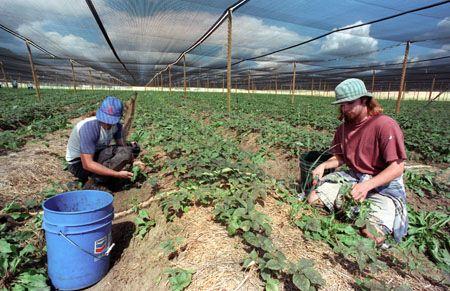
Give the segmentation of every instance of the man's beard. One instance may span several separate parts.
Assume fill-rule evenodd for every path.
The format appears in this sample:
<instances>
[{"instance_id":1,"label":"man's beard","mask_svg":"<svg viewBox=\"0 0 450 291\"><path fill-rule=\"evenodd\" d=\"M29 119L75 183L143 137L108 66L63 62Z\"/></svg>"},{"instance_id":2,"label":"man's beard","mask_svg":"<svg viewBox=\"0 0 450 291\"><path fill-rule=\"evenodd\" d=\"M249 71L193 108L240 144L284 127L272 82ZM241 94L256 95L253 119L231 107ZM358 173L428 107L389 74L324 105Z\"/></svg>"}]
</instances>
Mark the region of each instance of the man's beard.
<instances>
[{"instance_id":1,"label":"man's beard","mask_svg":"<svg viewBox=\"0 0 450 291\"><path fill-rule=\"evenodd\" d=\"M345 121L351 122L354 121L356 116L355 115L350 113L351 112L345 112L347 113L343 113Z\"/></svg>"}]
</instances>

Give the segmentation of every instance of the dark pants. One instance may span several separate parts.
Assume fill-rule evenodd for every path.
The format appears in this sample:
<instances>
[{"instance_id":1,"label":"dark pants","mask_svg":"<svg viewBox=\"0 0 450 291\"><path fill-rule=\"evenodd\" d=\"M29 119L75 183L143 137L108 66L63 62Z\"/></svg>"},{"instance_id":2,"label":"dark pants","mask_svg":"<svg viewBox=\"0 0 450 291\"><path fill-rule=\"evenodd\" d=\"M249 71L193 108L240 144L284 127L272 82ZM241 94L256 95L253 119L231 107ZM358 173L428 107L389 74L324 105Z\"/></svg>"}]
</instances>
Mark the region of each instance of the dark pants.
<instances>
[{"instance_id":1,"label":"dark pants","mask_svg":"<svg viewBox=\"0 0 450 291\"><path fill-rule=\"evenodd\" d=\"M99 163L108 168L112 169L116 171L125 170L130 170L132 165L133 159L133 147L129 146L123 146L114 145L106 147L106 148L95 153L94 157L94 161ZM106 184L112 181L114 178L106 176L101 176L90 172L83 169L82 163L80 157L68 165L68 170L83 183L87 181L90 176L97 182Z\"/></svg>"}]
</instances>

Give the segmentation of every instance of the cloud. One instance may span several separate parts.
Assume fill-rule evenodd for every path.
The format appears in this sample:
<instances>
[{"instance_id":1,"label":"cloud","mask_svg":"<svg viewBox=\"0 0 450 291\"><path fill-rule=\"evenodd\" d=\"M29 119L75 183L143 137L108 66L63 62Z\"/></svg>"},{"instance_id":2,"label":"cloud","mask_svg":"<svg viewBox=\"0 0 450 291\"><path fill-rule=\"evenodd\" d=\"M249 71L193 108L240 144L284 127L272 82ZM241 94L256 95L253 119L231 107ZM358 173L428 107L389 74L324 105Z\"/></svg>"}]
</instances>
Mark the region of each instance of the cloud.
<instances>
[{"instance_id":1,"label":"cloud","mask_svg":"<svg viewBox=\"0 0 450 291\"><path fill-rule=\"evenodd\" d=\"M103 52L108 52L107 47L99 44L87 41L85 38L70 33L64 35L55 31L50 31L44 28L52 25L41 21L37 21L30 23L20 25L17 29L18 33L26 36L33 40L34 39L42 39L49 43L55 44L61 51L57 52L72 58L91 59L102 58L106 54Z\"/></svg>"},{"instance_id":2,"label":"cloud","mask_svg":"<svg viewBox=\"0 0 450 291\"><path fill-rule=\"evenodd\" d=\"M355 28L344 32L340 32L332 34L326 37L324 41L321 46L320 52L326 54L338 56L342 56L356 54L361 53L367 51L372 51L377 49L378 45L378 41L374 38L370 36L370 25ZM357 21L357 22L345 27L362 24L362 21Z\"/></svg>"},{"instance_id":3,"label":"cloud","mask_svg":"<svg viewBox=\"0 0 450 291\"><path fill-rule=\"evenodd\" d=\"M46 16L56 15L59 17L83 17L87 16L92 17L91 13L86 4L82 0L81 5L77 5L75 1L68 5L67 1L51 0L32 0L34 1L26 0L2 0L2 10L11 15L17 15L20 11L20 21L35 21L38 19L45 19ZM102 1L95 1L95 6L104 5Z\"/></svg>"},{"instance_id":4,"label":"cloud","mask_svg":"<svg viewBox=\"0 0 450 291\"><path fill-rule=\"evenodd\" d=\"M186 49L205 33L208 28L217 20L218 14L209 13L204 11L179 11L167 10L154 13L150 16L132 15L126 11L121 11L108 6L103 2L95 3L109 36L121 59L126 62L135 62L149 65L134 65L138 72L138 78L149 79L152 72L160 65L165 65L175 60L181 52ZM59 1L51 1L37 0L31 4L24 0L19 0L10 4L9 10L20 11L27 11L24 18L19 20L15 29L20 33L31 39L36 40L50 51L59 56L77 59L85 59L99 62L108 61L116 62L101 33L93 34L98 27L79 27L80 17L89 17L92 23L90 11L84 8L67 7ZM269 24L261 19L245 15L233 17L233 61L263 54L281 47L302 41L306 38L285 27L278 25ZM196 66L220 66L226 62L227 37L227 21L198 48L193 50L188 56L187 62ZM277 63L281 60L292 59L293 54L280 54L266 58L266 62L258 62L254 64L257 68L274 69L284 66ZM45 15L50 17L41 17L38 9L33 12L33 7L39 7L46 8ZM104 69L110 68L112 64L102 63L98 65Z\"/></svg>"},{"instance_id":5,"label":"cloud","mask_svg":"<svg viewBox=\"0 0 450 291\"><path fill-rule=\"evenodd\" d=\"M437 24L437 27L445 30L450 31L450 17L446 17Z\"/></svg>"}]
</instances>

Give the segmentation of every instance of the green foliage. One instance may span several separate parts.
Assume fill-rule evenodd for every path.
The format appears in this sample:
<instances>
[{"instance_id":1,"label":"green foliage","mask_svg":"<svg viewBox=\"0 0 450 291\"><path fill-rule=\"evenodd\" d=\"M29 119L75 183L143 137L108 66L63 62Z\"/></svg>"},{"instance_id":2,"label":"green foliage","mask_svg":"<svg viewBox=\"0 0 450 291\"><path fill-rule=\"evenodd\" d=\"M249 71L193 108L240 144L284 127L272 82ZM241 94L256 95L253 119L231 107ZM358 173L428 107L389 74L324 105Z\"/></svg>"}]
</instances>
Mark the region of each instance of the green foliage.
<instances>
[{"instance_id":1,"label":"green foliage","mask_svg":"<svg viewBox=\"0 0 450 291\"><path fill-rule=\"evenodd\" d=\"M184 241L184 239L180 237L176 237L176 238L165 241L160 244L160 247L166 255L169 255L175 253L183 243Z\"/></svg>"},{"instance_id":2,"label":"green foliage","mask_svg":"<svg viewBox=\"0 0 450 291\"><path fill-rule=\"evenodd\" d=\"M395 287L391 284L387 284L383 282L375 281L377 280L371 279L366 278L362 280L358 279L355 280L356 284L360 287L361 290L366 291L411 291L412 289L409 285L403 284Z\"/></svg>"},{"instance_id":3,"label":"green foliage","mask_svg":"<svg viewBox=\"0 0 450 291\"><path fill-rule=\"evenodd\" d=\"M132 169L133 177L132 175L131 182L133 182L133 183L137 181L146 180L148 177L146 173L142 171L140 167L138 166L133 166Z\"/></svg>"},{"instance_id":4,"label":"green foliage","mask_svg":"<svg viewBox=\"0 0 450 291\"><path fill-rule=\"evenodd\" d=\"M107 91L79 91L75 93L64 90L41 90L42 94L42 100L38 101L35 95L31 94L25 89L11 89L3 88L0 91L0 101L2 105L0 109L0 153L9 150L17 150L24 145L27 140L34 138L44 138L46 134L66 127L70 118L78 117L97 108L99 103L108 93ZM131 94L125 93L126 97Z\"/></svg>"},{"instance_id":5,"label":"green foliage","mask_svg":"<svg viewBox=\"0 0 450 291\"><path fill-rule=\"evenodd\" d=\"M409 227L407 239L402 243L401 247L406 248L415 247L421 253L426 253L433 262L437 264L437 266L450 273L450 238L449 234L450 218L447 214L441 212L433 211L428 212L422 211L415 211L411 209L409 211Z\"/></svg>"},{"instance_id":6,"label":"green foliage","mask_svg":"<svg viewBox=\"0 0 450 291\"><path fill-rule=\"evenodd\" d=\"M192 275L196 272L193 270L184 269L178 268L171 268L173 269L168 269L164 272L169 276L168 282L169 280L171 290L174 291L181 291L188 287L190 284L192 280Z\"/></svg>"},{"instance_id":7,"label":"green foliage","mask_svg":"<svg viewBox=\"0 0 450 291\"><path fill-rule=\"evenodd\" d=\"M139 238L143 239L150 229L156 225L156 224L155 220L150 218L147 210L140 210L137 217L135 218L135 222L137 227L135 233Z\"/></svg>"},{"instance_id":8,"label":"green foliage","mask_svg":"<svg viewBox=\"0 0 450 291\"><path fill-rule=\"evenodd\" d=\"M434 185L433 181L435 174L430 172L420 173L410 170L406 170L404 174L405 186L419 196L424 197L426 192L430 193L434 190Z\"/></svg>"},{"instance_id":9,"label":"green foliage","mask_svg":"<svg viewBox=\"0 0 450 291\"><path fill-rule=\"evenodd\" d=\"M194 205L213 206L216 221L223 223L230 235L240 235L249 248L250 258L243 263L243 267L256 266L268 290L276 290L284 277L292 278L288 262L285 257L273 244L270 238L271 229L269 217L257 210L258 203L263 203L268 191L264 175L257 165L265 158L266 153L262 149L256 159L252 153L242 151L238 140L226 139L218 130L218 126L223 126L234 119L227 118L220 114L211 118L219 118L218 123L204 124L195 119L197 108L192 107L193 100L176 99L165 96L162 98L155 94L152 98L140 99L142 103L138 110L143 110L142 114L138 114L135 123L138 128L143 128L135 135L146 152L142 161L149 167L159 169L165 174L175 177L178 189L160 201L160 206L169 221L186 212ZM174 243L169 241L162 245L164 250L171 253L178 252ZM164 154L156 153L152 148L161 148Z\"/></svg>"},{"instance_id":10,"label":"green foliage","mask_svg":"<svg viewBox=\"0 0 450 291\"><path fill-rule=\"evenodd\" d=\"M7 220L0 224L0 288L10 288L13 290L26 290L35 289L48 290L45 268L45 248L40 248L35 245L39 240L42 221L42 215L31 218L24 208L21 208L17 203L12 202L2 209L1 214L6 215L13 221Z\"/></svg>"}]
</instances>

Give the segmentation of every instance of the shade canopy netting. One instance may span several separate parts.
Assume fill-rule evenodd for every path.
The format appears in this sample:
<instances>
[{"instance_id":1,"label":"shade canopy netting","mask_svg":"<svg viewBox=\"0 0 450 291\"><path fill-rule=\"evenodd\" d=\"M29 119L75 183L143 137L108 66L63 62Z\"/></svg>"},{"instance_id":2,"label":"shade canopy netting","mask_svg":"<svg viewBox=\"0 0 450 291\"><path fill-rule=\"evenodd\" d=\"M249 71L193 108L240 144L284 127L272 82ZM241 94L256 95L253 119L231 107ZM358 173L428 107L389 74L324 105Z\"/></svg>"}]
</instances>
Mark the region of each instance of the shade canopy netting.
<instances>
[{"instance_id":1,"label":"shade canopy netting","mask_svg":"<svg viewBox=\"0 0 450 291\"><path fill-rule=\"evenodd\" d=\"M264 0L249 0L233 11L232 38L232 65L233 84L246 87L250 78L252 83L263 89L276 81L281 86L291 83L294 61L296 65L297 86L306 88L313 80L331 85L351 76L370 81L374 73L380 89L391 83L394 90L399 83L406 42L410 42L406 83L408 87L417 89L429 86L433 77L437 84L447 84L450 77L450 7L449 1L351 0L336 1L332 0L311 1L289 0L278 1ZM168 83L168 71L153 77L171 63L171 79L175 83L183 79L183 59L172 63L206 33L236 1L214 0L165 0L129 1L109 0L95 1L67 0L0 0L0 60L9 79L31 80L30 67L25 39L32 41L31 50L40 80L49 83L72 82L71 59L73 63L77 82L144 85L150 81ZM185 55L186 73L190 86L222 86L226 71L227 49L227 21L225 18L212 34ZM307 41L337 29L351 26L359 27L330 34L312 41ZM439 3L439 5L416 11L409 11ZM384 18L384 20L366 25L365 23Z\"/></svg>"}]
</instances>

